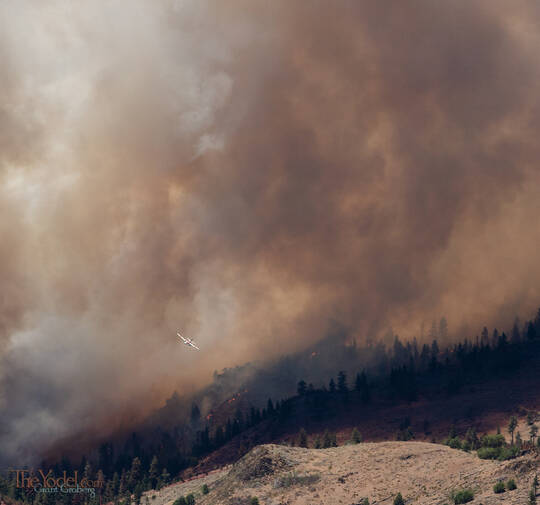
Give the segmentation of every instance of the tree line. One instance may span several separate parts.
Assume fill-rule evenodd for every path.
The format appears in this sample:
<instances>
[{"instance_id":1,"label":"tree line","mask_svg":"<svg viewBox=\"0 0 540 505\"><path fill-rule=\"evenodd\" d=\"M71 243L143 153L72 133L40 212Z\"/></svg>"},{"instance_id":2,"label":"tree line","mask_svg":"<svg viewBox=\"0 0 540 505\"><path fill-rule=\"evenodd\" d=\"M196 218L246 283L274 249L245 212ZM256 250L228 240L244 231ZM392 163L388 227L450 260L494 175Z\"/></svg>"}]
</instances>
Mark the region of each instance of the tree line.
<instances>
[{"instance_id":1,"label":"tree line","mask_svg":"<svg viewBox=\"0 0 540 505\"><path fill-rule=\"evenodd\" d=\"M137 503L145 490L161 488L177 478L182 471L197 464L202 457L223 446L236 437L253 428L255 432L260 428L274 437L294 426L301 427L307 419L323 421L344 413L352 405L366 405L378 401L409 402L417 400L420 395L455 395L472 379L497 377L512 373L538 353L540 340L540 309L535 320L526 322L522 330L516 322L508 338L505 332L485 329L475 338L444 346L435 339L420 346L415 339L403 342L396 335L391 346L368 344L366 352L372 352L375 345L378 359L353 373L351 381L346 370L340 370L327 383L315 385L303 379L297 382L295 396L276 401L269 398L264 407L251 406L247 411L237 410L233 416L220 425L203 419L198 405L193 403L189 420L171 430L156 429L150 442L134 432L121 447L111 441L100 445L96 454L73 461L66 457L49 466L55 474L70 473L75 470L93 480L102 479L105 485L100 492L103 499L117 503L128 502L132 495ZM55 503L78 503L82 498L76 495L44 494L28 494L15 487L13 474L0 478L0 493L17 500L51 505ZM334 445L329 434L320 441L321 446ZM193 432L190 443L186 443L186 432ZM447 332L446 320L441 330Z\"/></svg>"}]
</instances>

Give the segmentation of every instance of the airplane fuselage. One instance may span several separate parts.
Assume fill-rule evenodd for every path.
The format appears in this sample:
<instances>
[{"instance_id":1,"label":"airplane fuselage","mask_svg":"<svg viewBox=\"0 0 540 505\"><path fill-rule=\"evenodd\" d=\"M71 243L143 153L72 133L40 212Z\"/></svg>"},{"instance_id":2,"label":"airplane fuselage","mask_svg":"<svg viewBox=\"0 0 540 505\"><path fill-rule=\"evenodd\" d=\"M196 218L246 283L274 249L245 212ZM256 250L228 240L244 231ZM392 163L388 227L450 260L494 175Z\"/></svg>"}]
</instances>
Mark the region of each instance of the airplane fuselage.
<instances>
[{"instance_id":1,"label":"airplane fuselage","mask_svg":"<svg viewBox=\"0 0 540 505\"><path fill-rule=\"evenodd\" d=\"M182 342L186 345L188 345L198 350L200 350L195 344L192 339L183 337L178 331L177 333L178 337L181 338Z\"/></svg>"}]
</instances>

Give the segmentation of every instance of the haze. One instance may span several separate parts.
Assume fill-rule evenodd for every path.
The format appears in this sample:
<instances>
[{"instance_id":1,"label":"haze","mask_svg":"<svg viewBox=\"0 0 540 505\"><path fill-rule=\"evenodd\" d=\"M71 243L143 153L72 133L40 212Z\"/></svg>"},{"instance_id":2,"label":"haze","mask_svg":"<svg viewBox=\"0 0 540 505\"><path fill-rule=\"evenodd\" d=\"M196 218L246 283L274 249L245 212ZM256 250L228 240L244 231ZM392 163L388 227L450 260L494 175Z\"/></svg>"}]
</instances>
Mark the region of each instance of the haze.
<instances>
[{"instance_id":1,"label":"haze","mask_svg":"<svg viewBox=\"0 0 540 505\"><path fill-rule=\"evenodd\" d=\"M375 338L390 327L403 336L420 336L420 324L445 315L454 336L473 336L484 325L507 325L515 315L528 316L540 303L540 209L539 6L536 1L311 1L99 1L89 2L4 0L0 5L0 344L0 444L5 462L27 461L59 438L90 430L109 430L149 411L174 390L191 391L209 381L212 370L293 351L323 337L331 319L347 327L358 339ZM177 329L194 338L203 351L194 353L176 341Z\"/></svg>"}]
</instances>

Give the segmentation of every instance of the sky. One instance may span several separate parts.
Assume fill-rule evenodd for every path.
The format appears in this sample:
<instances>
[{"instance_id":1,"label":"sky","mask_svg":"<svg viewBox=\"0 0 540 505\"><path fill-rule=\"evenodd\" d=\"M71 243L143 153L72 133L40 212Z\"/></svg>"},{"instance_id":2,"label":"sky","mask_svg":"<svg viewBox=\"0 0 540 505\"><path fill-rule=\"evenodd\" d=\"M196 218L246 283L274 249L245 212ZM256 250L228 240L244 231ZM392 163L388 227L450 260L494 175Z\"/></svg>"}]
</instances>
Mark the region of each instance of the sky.
<instances>
[{"instance_id":1,"label":"sky","mask_svg":"<svg viewBox=\"0 0 540 505\"><path fill-rule=\"evenodd\" d=\"M531 317L540 303L539 214L540 63L538 59L540 7L535 0L298 1L98 0L93 2L4 0L0 1L0 444L3 461L28 461L58 440L81 432L113 430L159 405L172 391L191 392L210 380L212 370L295 351L324 336L332 320L344 324L359 341L393 330L404 337L421 336L421 326L445 315L455 338L478 334L483 326L509 326L515 316ZM176 330L194 338L202 350L198 354L177 343Z\"/></svg>"}]
</instances>

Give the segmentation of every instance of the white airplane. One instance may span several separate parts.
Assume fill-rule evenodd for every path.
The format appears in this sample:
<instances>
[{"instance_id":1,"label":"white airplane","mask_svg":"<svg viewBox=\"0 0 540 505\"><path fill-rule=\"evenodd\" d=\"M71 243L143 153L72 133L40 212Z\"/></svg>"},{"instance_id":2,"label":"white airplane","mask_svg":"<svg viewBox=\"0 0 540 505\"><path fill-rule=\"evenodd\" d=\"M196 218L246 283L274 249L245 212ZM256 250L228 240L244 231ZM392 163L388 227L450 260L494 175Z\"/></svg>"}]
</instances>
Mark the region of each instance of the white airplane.
<instances>
[{"instance_id":1,"label":"white airplane","mask_svg":"<svg viewBox=\"0 0 540 505\"><path fill-rule=\"evenodd\" d=\"M200 350L195 344L192 339L188 338L184 338L181 334L177 332L177 334L185 345L188 345L194 347L195 349Z\"/></svg>"}]
</instances>

